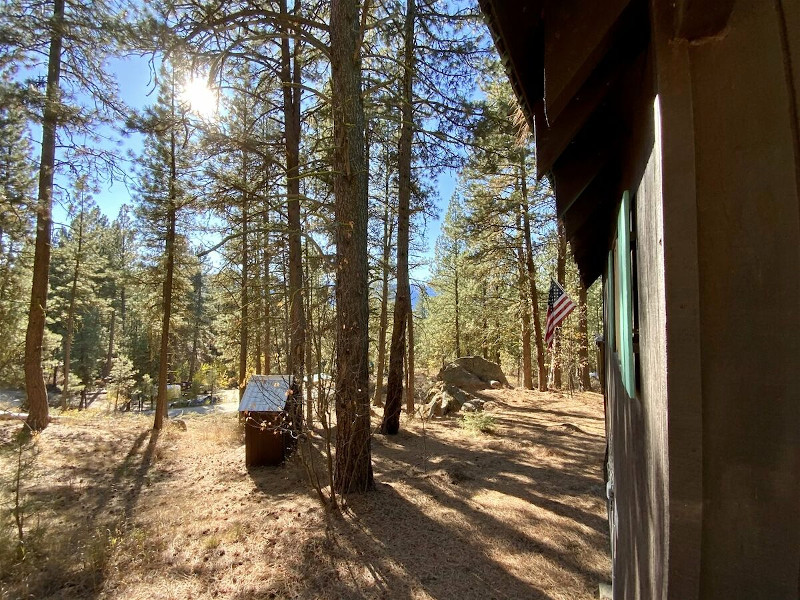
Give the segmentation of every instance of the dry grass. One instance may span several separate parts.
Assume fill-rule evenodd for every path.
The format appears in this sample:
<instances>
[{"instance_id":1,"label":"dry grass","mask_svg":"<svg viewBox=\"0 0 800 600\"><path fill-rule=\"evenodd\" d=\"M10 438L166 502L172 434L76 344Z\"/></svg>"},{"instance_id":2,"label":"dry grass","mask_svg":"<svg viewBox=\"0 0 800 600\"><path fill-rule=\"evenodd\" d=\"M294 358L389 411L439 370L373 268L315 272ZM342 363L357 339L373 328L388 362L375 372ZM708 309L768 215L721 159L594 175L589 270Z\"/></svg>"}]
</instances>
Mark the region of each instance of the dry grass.
<instances>
[{"instance_id":1,"label":"dry grass","mask_svg":"<svg viewBox=\"0 0 800 600\"><path fill-rule=\"evenodd\" d=\"M0 598L221 598L235 600L263 598L458 598L537 598L555 600L592 598L599 582L608 579L607 537L601 479L603 448L602 398L594 393L575 396L492 390L485 397L498 403L492 435L466 432L454 418L423 423L407 421L398 437L374 437L373 450L377 487L374 493L351 497L342 517L327 514L314 498L297 458L280 468L246 470L241 433L234 414L186 417L187 432L170 426L157 438L150 433L150 420L135 416L62 418L32 443L40 450L21 490L28 513L25 561L15 559L12 522L6 520L9 496L8 478L16 466L14 423L0 422L3 516L0 555Z\"/></svg>"}]
</instances>

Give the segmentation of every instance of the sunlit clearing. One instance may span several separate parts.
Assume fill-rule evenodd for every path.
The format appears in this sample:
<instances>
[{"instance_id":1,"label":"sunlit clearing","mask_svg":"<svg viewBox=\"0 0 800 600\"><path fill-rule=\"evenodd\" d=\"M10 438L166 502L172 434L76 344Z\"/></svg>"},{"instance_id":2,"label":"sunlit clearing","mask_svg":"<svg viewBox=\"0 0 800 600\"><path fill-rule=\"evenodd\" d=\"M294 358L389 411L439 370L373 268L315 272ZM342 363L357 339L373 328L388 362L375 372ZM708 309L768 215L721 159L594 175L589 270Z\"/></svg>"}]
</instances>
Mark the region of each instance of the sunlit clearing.
<instances>
[{"instance_id":1,"label":"sunlit clearing","mask_svg":"<svg viewBox=\"0 0 800 600\"><path fill-rule=\"evenodd\" d=\"M208 87L206 78L197 76L191 79L185 84L182 96L184 101L188 103L192 112L204 118L209 118L213 116L216 111L217 105L216 93Z\"/></svg>"}]
</instances>

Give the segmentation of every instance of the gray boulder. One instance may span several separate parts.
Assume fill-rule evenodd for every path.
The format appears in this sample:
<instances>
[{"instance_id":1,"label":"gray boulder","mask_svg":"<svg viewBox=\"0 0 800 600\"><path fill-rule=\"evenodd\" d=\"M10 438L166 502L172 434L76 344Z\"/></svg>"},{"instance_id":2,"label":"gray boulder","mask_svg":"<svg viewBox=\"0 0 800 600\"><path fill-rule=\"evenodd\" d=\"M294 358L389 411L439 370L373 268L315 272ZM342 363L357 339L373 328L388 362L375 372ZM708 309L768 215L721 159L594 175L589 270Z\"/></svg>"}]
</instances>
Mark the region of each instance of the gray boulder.
<instances>
[{"instance_id":1,"label":"gray boulder","mask_svg":"<svg viewBox=\"0 0 800 600\"><path fill-rule=\"evenodd\" d=\"M432 416L445 416L459 411L464 403L473 400L472 395L459 388L441 381L437 381L429 390L425 399L425 406L422 411L425 418L429 418Z\"/></svg>"},{"instance_id":2,"label":"gray boulder","mask_svg":"<svg viewBox=\"0 0 800 600\"><path fill-rule=\"evenodd\" d=\"M461 366L455 363L451 363L442 369L437 376L439 380L461 389L482 389L486 387L486 383L477 376Z\"/></svg>"},{"instance_id":3,"label":"gray boulder","mask_svg":"<svg viewBox=\"0 0 800 600\"><path fill-rule=\"evenodd\" d=\"M488 387L510 387L509 383L498 364L476 356L469 356L459 358L447 365L439 372L437 379L464 389L484 389Z\"/></svg>"}]
</instances>

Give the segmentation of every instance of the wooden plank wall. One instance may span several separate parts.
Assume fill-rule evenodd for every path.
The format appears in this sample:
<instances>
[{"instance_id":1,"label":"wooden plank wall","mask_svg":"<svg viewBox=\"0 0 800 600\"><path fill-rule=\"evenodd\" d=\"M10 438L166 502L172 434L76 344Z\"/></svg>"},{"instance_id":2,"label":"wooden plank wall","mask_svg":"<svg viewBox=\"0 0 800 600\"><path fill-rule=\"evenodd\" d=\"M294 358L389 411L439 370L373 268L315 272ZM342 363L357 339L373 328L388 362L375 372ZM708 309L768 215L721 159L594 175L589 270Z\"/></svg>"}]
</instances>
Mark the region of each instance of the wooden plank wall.
<instances>
[{"instance_id":1,"label":"wooden plank wall","mask_svg":"<svg viewBox=\"0 0 800 600\"><path fill-rule=\"evenodd\" d=\"M777 600L798 598L798 567L800 563L800 293L800 188L796 106L799 2L795 0L737 0L726 29L714 38L694 42L689 48L694 119L700 297L703 429L703 493L701 598L761 598ZM785 28L781 14L794 23Z\"/></svg>"},{"instance_id":2,"label":"wooden plank wall","mask_svg":"<svg viewBox=\"0 0 800 600\"><path fill-rule=\"evenodd\" d=\"M607 391L609 399L609 417L611 421L611 456L614 482L616 537L613 573L615 599L646 599L660 597L650 595L650 590L660 589L663 585L664 548L656 545L658 540L662 539L663 521L663 506L654 506L650 498L649 461L658 449L652 447L648 438L645 412L642 402L638 399L628 397L623 384L617 358L612 352L606 352Z\"/></svg>"},{"instance_id":3,"label":"wooden plank wall","mask_svg":"<svg viewBox=\"0 0 800 600\"><path fill-rule=\"evenodd\" d=\"M642 586L640 593L642 598L665 598L667 591L666 566L669 560L668 535L668 500L667 381L666 312L663 237L663 216L660 138L656 135L651 144L645 169L635 193L635 219L636 267L638 283L639 377L640 385L638 393L643 405L643 425L647 456L645 467L647 499L651 514L647 530L640 534L649 536L648 570L652 574L648 586ZM642 109L644 122L640 127L655 128L660 121L658 102L651 99ZM649 136L644 136L645 141L651 142Z\"/></svg>"},{"instance_id":4,"label":"wooden plank wall","mask_svg":"<svg viewBox=\"0 0 800 600\"><path fill-rule=\"evenodd\" d=\"M614 559L614 597L618 599L646 599L665 598L667 593L666 567L669 561L668 534L668 495L665 286L662 235L663 229L661 195L661 155L652 138L644 134L631 150L631 164L641 162L646 165L643 170L633 169L624 175L636 203L636 233L639 325L639 385L634 398L629 397L622 382L618 357L612 352L606 352L607 391L609 404L610 431L609 436L614 474L617 527L616 552ZM641 128L653 128L655 107L651 98L637 119ZM606 340L611 340L612 332L606 331Z\"/></svg>"}]
</instances>

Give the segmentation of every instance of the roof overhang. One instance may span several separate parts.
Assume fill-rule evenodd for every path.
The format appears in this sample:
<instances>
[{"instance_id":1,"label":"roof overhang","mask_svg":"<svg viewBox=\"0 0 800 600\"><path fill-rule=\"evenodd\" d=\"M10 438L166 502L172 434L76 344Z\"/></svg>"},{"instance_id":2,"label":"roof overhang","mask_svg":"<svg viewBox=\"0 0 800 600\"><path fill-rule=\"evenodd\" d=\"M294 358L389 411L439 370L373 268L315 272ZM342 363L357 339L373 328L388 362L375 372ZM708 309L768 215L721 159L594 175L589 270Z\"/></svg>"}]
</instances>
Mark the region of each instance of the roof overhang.
<instances>
[{"instance_id":1,"label":"roof overhang","mask_svg":"<svg viewBox=\"0 0 800 600\"><path fill-rule=\"evenodd\" d=\"M655 94L655 82L647 63L650 35L649 0L537 0L514 2L499 0L479 0L512 85L536 139L536 171L539 178L549 173L554 183L558 216L563 220L583 282L588 285L602 273L615 211L622 193L623 176L627 168L626 150L631 139L641 139L635 122L636 102L644 103ZM674 14L673 37L691 39L713 35L725 26L734 0L669 0L669 8Z\"/></svg>"}]
</instances>

